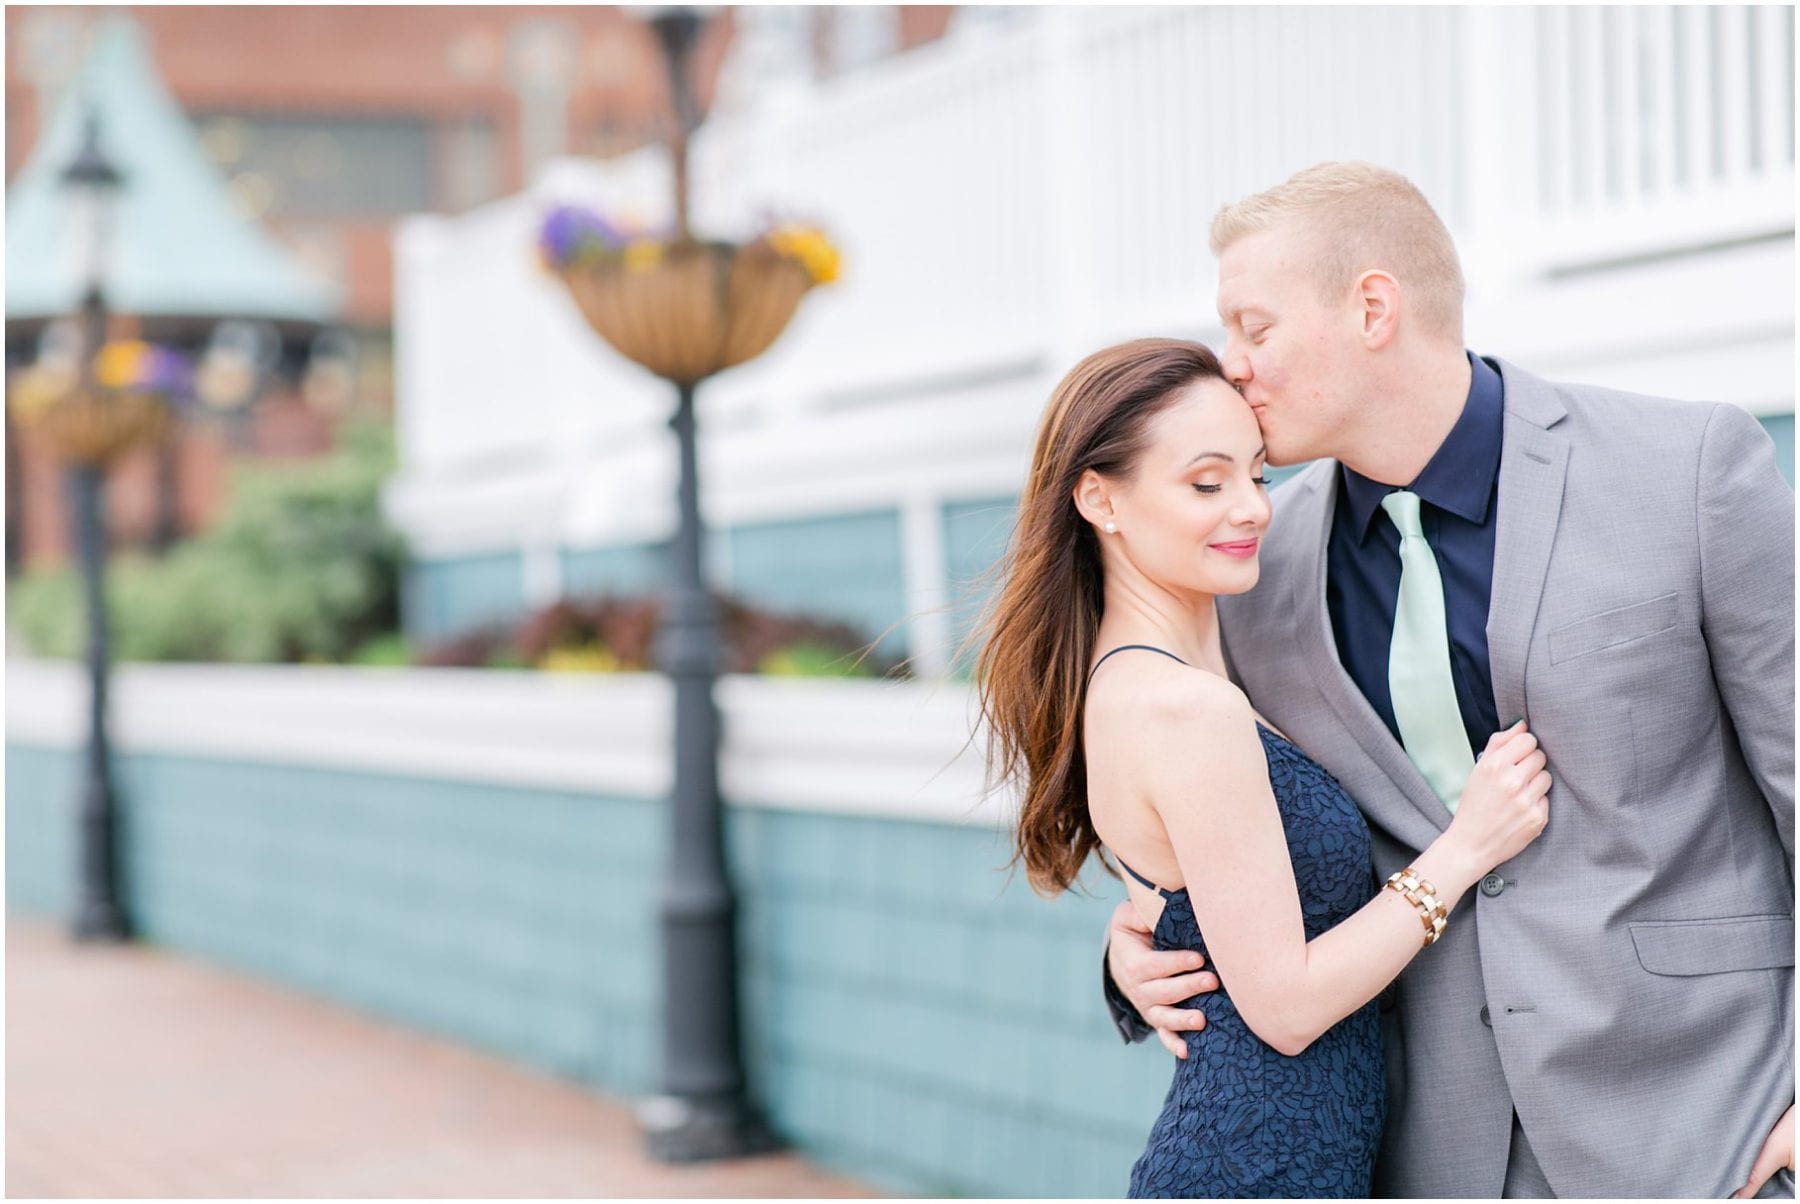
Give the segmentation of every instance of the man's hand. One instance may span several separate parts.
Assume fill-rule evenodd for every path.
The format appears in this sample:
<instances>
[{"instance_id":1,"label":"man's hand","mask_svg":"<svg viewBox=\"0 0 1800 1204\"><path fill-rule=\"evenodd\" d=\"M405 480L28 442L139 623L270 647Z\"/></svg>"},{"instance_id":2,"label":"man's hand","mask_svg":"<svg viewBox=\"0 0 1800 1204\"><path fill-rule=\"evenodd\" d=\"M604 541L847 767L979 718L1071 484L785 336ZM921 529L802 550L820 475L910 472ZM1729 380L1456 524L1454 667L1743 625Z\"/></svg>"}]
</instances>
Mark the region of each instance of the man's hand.
<instances>
[{"instance_id":1,"label":"man's hand","mask_svg":"<svg viewBox=\"0 0 1800 1204\"><path fill-rule=\"evenodd\" d=\"M1793 1109L1790 1105L1764 1143L1752 1166L1748 1181L1732 1198L1751 1199L1777 1171L1785 1167L1792 1174L1795 1169L1795 1131Z\"/></svg>"},{"instance_id":2,"label":"man's hand","mask_svg":"<svg viewBox=\"0 0 1800 1204\"><path fill-rule=\"evenodd\" d=\"M1186 1060L1187 1048L1181 1032L1204 1029L1205 1017L1201 1010L1174 1006L1196 994L1216 990L1220 984L1214 974L1202 971L1206 959L1193 951L1157 951L1151 946L1150 931L1128 898L1117 906L1110 922L1107 958L1114 982L1147 1024L1154 1028L1160 1042L1178 1058Z\"/></svg>"}]
</instances>

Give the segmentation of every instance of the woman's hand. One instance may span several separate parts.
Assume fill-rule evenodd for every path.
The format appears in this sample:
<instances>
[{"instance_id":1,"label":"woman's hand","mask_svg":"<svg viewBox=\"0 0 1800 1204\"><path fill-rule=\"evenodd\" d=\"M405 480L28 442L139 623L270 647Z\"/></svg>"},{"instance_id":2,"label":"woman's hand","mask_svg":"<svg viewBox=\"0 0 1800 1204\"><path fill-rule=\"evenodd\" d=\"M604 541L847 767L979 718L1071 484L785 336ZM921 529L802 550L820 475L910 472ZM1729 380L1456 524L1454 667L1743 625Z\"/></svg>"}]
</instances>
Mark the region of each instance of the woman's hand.
<instances>
[{"instance_id":1,"label":"woman's hand","mask_svg":"<svg viewBox=\"0 0 1800 1204\"><path fill-rule=\"evenodd\" d=\"M1547 794L1551 784L1546 757L1522 720L1509 729L1493 734L1465 784L1454 819L1446 833L1471 861L1477 877L1518 854L1544 831L1548 821Z\"/></svg>"},{"instance_id":2,"label":"woman's hand","mask_svg":"<svg viewBox=\"0 0 1800 1204\"><path fill-rule=\"evenodd\" d=\"M1767 1138L1752 1167L1749 1178L1745 1186L1735 1193L1733 1198L1744 1199L1752 1198L1776 1172L1784 1167L1792 1174L1795 1170L1795 1131L1793 1109L1791 1104Z\"/></svg>"}]
</instances>

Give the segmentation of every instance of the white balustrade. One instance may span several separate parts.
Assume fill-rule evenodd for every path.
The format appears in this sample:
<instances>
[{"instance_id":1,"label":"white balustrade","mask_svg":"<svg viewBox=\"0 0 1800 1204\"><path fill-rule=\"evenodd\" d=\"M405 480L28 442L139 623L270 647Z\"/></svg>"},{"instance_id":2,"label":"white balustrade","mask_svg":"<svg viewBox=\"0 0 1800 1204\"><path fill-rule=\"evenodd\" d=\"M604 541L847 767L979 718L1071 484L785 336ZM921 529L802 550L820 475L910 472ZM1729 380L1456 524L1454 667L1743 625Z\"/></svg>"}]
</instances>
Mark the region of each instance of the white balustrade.
<instances>
[{"instance_id":1,"label":"white balustrade","mask_svg":"<svg viewBox=\"0 0 1800 1204\"><path fill-rule=\"evenodd\" d=\"M1790 6L1539 7L1509 11L1503 19L1528 30L1536 64L1537 210L1516 231L1530 239L1530 265L1539 272L1561 272L1641 258L1683 253L1750 238L1793 234L1794 105L1793 10Z\"/></svg>"},{"instance_id":2,"label":"white balustrade","mask_svg":"<svg viewBox=\"0 0 1800 1204\"><path fill-rule=\"evenodd\" d=\"M667 679L651 674L575 674L462 669L375 669L328 666L139 665L120 666L112 702L116 745L122 754L264 764L651 799L667 796L671 780L671 694ZM987 792L975 697L961 682L833 682L727 675L716 690L723 721L721 790L732 805L830 813L896 816L975 826L998 826L1016 802L1010 792ZM7 743L34 748L79 749L84 738L88 687L78 665L14 658L4 706Z\"/></svg>"}]
</instances>

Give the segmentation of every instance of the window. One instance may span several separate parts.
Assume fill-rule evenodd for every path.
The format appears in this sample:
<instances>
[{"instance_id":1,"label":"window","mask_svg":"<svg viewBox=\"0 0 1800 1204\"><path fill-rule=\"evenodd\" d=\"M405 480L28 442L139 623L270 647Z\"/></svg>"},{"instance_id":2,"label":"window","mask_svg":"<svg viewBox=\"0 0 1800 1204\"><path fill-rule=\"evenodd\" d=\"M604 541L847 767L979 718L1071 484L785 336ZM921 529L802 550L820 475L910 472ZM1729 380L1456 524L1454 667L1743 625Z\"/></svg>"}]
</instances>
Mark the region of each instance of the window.
<instances>
[{"instance_id":1,"label":"window","mask_svg":"<svg viewBox=\"0 0 1800 1204\"><path fill-rule=\"evenodd\" d=\"M244 207L257 216L382 216L431 209L434 201L431 126L423 119L407 117L347 117L212 114L198 119L201 141Z\"/></svg>"}]
</instances>

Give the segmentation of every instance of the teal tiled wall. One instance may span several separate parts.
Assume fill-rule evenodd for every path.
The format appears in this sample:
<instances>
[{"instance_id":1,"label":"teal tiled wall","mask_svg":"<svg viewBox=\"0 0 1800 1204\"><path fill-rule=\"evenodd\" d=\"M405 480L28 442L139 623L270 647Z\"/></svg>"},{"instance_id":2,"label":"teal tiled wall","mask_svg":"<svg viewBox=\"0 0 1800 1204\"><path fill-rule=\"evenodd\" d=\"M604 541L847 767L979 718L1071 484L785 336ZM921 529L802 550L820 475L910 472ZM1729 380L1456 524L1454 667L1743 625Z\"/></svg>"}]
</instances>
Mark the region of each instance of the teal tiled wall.
<instances>
[{"instance_id":1,"label":"teal tiled wall","mask_svg":"<svg viewBox=\"0 0 1800 1204\"><path fill-rule=\"evenodd\" d=\"M809 615L847 623L872 640L906 617L899 514L894 510L729 528L714 535L713 561L725 551L729 575L711 570L719 584L744 600L778 612ZM409 568L406 625L411 638L428 642L459 634L493 621L517 618L526 613L522 555L516 552L416 562ZM609 548L565 549L560 553L564 597L643 593L657 589L666 581L666 551L660 545L627 545ZM882 652L903 656L908 639L903 625L887 634Z\"/></svg>"},{"instance_id":2,"label":"teal tiled wall","mask_svg":"<svg viewBox=\"0 0 1800 1204\"><path fill-rule=\"evenodd\" d=\"M31 913L68 915L73 913L73 888L77 862L76 819L79 761L72 753L8 744L5 765L5 891L7 904Z\"/></svg>"},{"instance_id":3,"label":"teal tiled wall","mask_svg":"<svg viewBox=\"0 0 1800 1204\"><path fill-rule=\"evenodd\" d=\"M1017 499L1011 496L947 503L943 512L946 584L951 602L953 648L960 649L993 593L990 571L1001 559L1012 535L1017 512ZM958 660L957 669L967 673L971 657Z\"/></svg>"},{"instance_id":4,"label":"teal tiled wall","mask_svg":"<svg viewBox=\"0 0 1800 1204\"><path fill-rule=\"evenodd\" d=\"M659 590L667 580L667 547L662 545L622 545L611 547L562 549L561 568L564 597L583 598L610 595L641 595Z\"/></svg>"},{"instance_id":5,"label":"teal tiled wall","mask_svg":"<svg viewBox=\"0 0 1800 1204\"><path fill-rule=\"evenodd\" d=\"M1313 462L1309 461L1292 465L1279 467L1266 465L1263 475L1268 487L1272 489L1282 484L1309 466Z\"/></svg>"},{"instance_id":6,"label":"teal tiled wall","mask_svg":"<svg viewBox=\"0 0 1800 1204\"><path fill-rule=\"evenodd\" d=\"M1123 1047L1107 1019L1099 990L1100 945L1117 887L1096 886L1107 898L1041 899L1002 868L1010 855L1003 836L989 829L760 809L735 815L734 862L745 900L742 923L754 1074L783 1130L808 1154L904 1194L988 1196L1120 1196L1167 1088L1174 1061L1159 1047Z\"/></svg>"},{"instance_id":7,"label":"teal tiled wall","mask_svg":"<svg viewBox=\"0 0 1800 1204\"><path fill-rule=\"evenodd\" d=\"M756 1093L780 1131L804 1154L902 1195L1118 1196L1166 1088L1173 1061L1158 1047L1123 1048L1103 1013L1097 974L1108 899L1040 899L1002 869L1009 850L988 828L734 807L729 828L734 876L739 886L746 1058ZM653 1088L659 1054L656 894L664 809L647 801L178 757L138 755L119 759L129 903L148 939L471 1044L611 1092L635 1096ZM74 753L8 746L7 901L21 912L67 915L73 866Z\"/></svg>"},{"instance_id":8,"label":"teal tiled wall","mask_svg":"<svg viewBox=\"0 0 1800 1204\"><path fill-rule=\"evenodd\" d=\"M908 644L905 626L888 630L906 616L899 512L887 511L734 527L722 533L729 544L729 590L741 599L776 611L810 615L848 623L871 640L886 633L879 650L885 654L903 655Z\"/></svg>"},{"instance_id":9,"label":"teal tiled wall","mask_svg":"<svg viewBox=\"0 0 1800 1204\"><path fill-rule=\"evenodd\" d=\"M660 861L659 808L642 801L313 769L147 755L119 757L117 784L123 812L123 888L142 937L560 1073L635 1094L650 1085L659 1026L652 994L654 945L653 876ZM68 915L72 876L75 755L8 745L7 903L21 911Z\"/></svg>"},{"instance_id":10,"label":"teal tiled wall","mask_svg":"<svg viewBox=\"0 0 1800 1204\"><path fill-rule=\"evenodd\" d=\"M1777 463L1791 488L1795 483L1794 414L1762 416L1760 421L1774 443Z\"/></svg>"},{"instance_id":11,"label":"teal tiled wall","mask_svg":"<svg viewBox=\"0 0 1800 1204\"><path fill-rule=\"evenodd\" d=\"M405 625L411 639L429 642L453 636L491 622L515 618L526 612L522 554L513 551L485 555L413 562L407 569Z\"/></svg>"}]
</instances>

